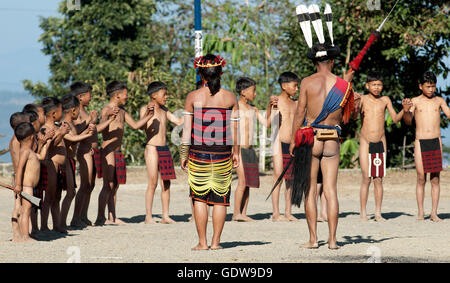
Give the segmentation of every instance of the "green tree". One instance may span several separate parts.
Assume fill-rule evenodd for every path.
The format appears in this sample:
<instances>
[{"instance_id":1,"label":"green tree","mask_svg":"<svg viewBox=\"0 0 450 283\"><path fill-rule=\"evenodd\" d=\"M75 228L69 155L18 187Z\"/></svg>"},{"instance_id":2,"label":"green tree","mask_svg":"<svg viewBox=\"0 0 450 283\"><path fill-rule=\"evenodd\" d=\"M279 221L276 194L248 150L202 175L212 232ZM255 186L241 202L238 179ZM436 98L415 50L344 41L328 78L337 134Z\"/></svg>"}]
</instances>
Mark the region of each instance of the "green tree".
<instances>
[{"instance_id":1,"label":"green tree","mask_svg":"<svg viewBox=\"0 0 450 283\"><path fill-rule=\"evenodd\" d=\"M92 101L90 108L100 110L108 99L105 88L109 81L116 80L127 82L130 90L126 110L137 120L139 116L139 107L148 102L148 98L144 91L150 81L161 80L167 83L169 87L169 107L173 108L182 107L183 97L188 89L194 82L194 78L187 80L178 76L174 76L173 65L177 63L172 58L178 41L175 29L160 21L161 16L157 10L157 3L153 0L128 0L124 1L104 0L81 0L80 10L68 10L66 1L61 1L59 5L60 17L41 18L40 25L43 32L39 39L43 46L42 52L50 57L50 67L51 76L47 84L40 82L34 83L29 80L23 80L24 88L37 97L53 96L60 97L66 94L71 83L75 81L84 81L93 84ZM145 142L145 136L140 132L135 132L126 127L124 141L124 152L128 160L137 163L143 163L143 150L136 145L142 146Z\"/></svg>"}]
</instances>

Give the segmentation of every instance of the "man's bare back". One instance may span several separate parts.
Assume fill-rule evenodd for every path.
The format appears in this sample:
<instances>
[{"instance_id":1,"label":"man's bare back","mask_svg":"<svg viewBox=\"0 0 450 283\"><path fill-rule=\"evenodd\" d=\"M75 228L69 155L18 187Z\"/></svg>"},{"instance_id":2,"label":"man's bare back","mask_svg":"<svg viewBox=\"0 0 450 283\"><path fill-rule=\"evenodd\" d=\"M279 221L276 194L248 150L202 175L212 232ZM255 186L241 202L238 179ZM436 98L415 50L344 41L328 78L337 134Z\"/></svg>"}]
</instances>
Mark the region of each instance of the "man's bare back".
<instances>
[{"instance_id":1,"label":"man's bare back","mask_svg":"<svg viewBox=\"0 0 450 283\"><path fill-rule=\"evenodd\" d=\"M300 89L305 89L306 99L307 99L306 110L307 110L306 117L309 126L316 118L317 118L321 111L324 103L329 93L335 84L337 79L337 76L331 73L327 74L317 73L308 77L303 80ZM326 119L319 123L323 125L333 126L340 125L342 118L342 110L340 110L330 114Z\"/></svg>"}]
</instances>

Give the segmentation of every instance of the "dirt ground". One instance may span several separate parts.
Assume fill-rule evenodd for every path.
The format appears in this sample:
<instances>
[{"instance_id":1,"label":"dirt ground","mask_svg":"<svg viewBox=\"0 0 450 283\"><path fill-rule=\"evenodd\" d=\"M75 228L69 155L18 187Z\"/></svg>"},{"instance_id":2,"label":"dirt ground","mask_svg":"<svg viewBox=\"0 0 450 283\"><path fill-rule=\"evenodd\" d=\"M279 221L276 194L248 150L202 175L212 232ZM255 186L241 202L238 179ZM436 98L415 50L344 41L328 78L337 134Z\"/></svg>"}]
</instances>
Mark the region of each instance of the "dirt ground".
<instances>
[{"instance_id":1,"label":"dirt ground","mask_svg":"<svg viewBox=\"0 0 450 283\"><path fill-rule=\"evenodd\" d=\"M265 201L273 183L271 171L261 177L262 188L251 190L248 214L257 221L249 223L231 222L234 200L232 192L232 205L228 210L227 218L221 239L224 250L195 252L190 249L197 244L197 236L194 223L187 220L191 215L186 175L177 170L177 179L172 183L170 212L171 216L178 223L169 225L159 223L151 225L144 224L145 212L144 196L147 182L146 172L141 168L129 168L128 183L120 187L118 195L117 215L128 224L121 226L109 225L101 227L90 227L80 230L70 230L68 236L53 232L40 235L39 241L28 243L13 243L10 220L13 202L12 192L0 189L0 262L66 262L77 261L85 263L106 262L194 263L199 262L258 263L315 262L450 262L450 240L448 236L450 229L450 170L441 173L441 197L438 212L443 221L436 224L427 219L423 221L416 221L417 208L415 196L416 171L389 171L384 183L383 215L388 221L379 224L372 219L368 222L362 223L359 216L359 199L360 173L356 171L339 171L338 190L340 215L337 233L340 250L334 251L327 249L328 223L318 223L319 250L306 250L298 247L308 240L308 231L303 208L294 208L293 213L300 221L275 223L270 220L272 209L270 200ZM89 216L94 221L96 216L98 194L102 185L99 179L93 194ZM153 210L156 218L161 218L160 188L156 192ZM425 209L428 214L431 209L431 192L429 181L426 187ZM371 187L368 208L369 217L373 218L374 208L373 187ZM284 188L280 200L280 210L284 212ZM212 238L212 224L208 223L208 240ZM10 182L12 178L0 177L1 182ZM234 174L233 191L238 183ZM71 221L73 204L67 221Z\"/></svg>"}]
</instances>

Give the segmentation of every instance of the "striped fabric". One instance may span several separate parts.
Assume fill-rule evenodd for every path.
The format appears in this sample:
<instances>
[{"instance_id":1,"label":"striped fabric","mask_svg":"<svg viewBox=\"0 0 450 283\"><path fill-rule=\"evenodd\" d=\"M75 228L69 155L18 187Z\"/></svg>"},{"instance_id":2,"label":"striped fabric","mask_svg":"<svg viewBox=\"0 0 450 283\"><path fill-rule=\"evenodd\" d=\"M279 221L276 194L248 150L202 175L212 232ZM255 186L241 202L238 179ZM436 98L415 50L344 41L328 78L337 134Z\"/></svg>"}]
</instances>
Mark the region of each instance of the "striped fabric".
<instances>
[{"instance_id":1,"label":"striped fabric","mask_svg":"<svg viewBox=\"0 0 450 283\"><path fill-rule=\"evenodd\" d=\"M341 133L340 127L331 126L318 124L322 121L326 119L328 115L342 108L346 107L350 97L353 97L352 85L346 81L339 77L337 77L336 83L333 87L328 94L323 106L322 110L315 120L311 125L312 127L326 129L337 129L339 136ZM344 120L345 124L347 122Z\"/></svg>"},{"instance_id":2,"label":"striped fabric","mask_svg":"<svg viewBox=\"0 0 450 283\"><path fill-rule=\"evenodd\" d=\"M114 151L115 165L115 171L118 185L119 184L126 184L126 165L124 157L124 155L119 151L115 152Z\"/></svg>"},{"instance_id":3,"label":"striped fabric","mask_svg":"<svg viewBox=\"0 0 450 283\"><path fill-rule=\"evenodd\" d=\"M231 109L219 108L194 108L194 116L192 133L191 138L191 145L205 145L209 146L218 145L232 145L232 139L230 122L231 114Z\"/></svg>"},{"instance_id":4,"label":"striped fabric","mask_svg":"<svg viewBox=\"0 0 450 283\"><path fill-rule=\"evenodd\" d=\"M252 147L247 149L241 148L241 153L244 170L245 178L247 187L259 188L260 186L259 174L258 163L258 159L255 151Z\"/></svg>"},{"instance_id":5,"label":"striped fabric","mask_svg":"<svg viewBox=\"0 0 450 283\"><path fill-rule=\"evenodd\" d=\"M101 178L103 177L102 170L102 166L101 153L100 149L96 148L93 148L93 152L94 166L95 169L97 174L97 178Z\"/></svg>"},{"instance_id":6,"label":"striped fabric","mask_svg":"<svg viewBox=\"0 0 450 283\"><path fill-rule=\"evenodd\" d=\"M442 171L442 155L440 143L439 138L431 139L419 140L420 144L424 173L436 173Z\"/></svg>"},{"instance_id":7,"label":"striped fabric","mask_svg":"<svg viewBox=\"0 0 450 283\"><path fill-rule=\"evenodd\" d=\"M292 158L289 152L290 143L282 143L284 142L281 143L282 149L283 168L283 171L288 165ZM284 179L288 180L292 180L293 178L293 164L291 163L289 167L284 176Z\"/></svg>"},{"instance_id":8,"label":"striped fabric","mask_svg":"<svg viewBox=\"0 0 450 283\"><path fill-rule=\"evenodd\" d=\"M158 153L159 163L159 167L161 178L161 179L165 181L167 180L176 179L176 178L172 156L168 146L164 146L157 146L156 148Z\"/></svg>"}]
</instances>

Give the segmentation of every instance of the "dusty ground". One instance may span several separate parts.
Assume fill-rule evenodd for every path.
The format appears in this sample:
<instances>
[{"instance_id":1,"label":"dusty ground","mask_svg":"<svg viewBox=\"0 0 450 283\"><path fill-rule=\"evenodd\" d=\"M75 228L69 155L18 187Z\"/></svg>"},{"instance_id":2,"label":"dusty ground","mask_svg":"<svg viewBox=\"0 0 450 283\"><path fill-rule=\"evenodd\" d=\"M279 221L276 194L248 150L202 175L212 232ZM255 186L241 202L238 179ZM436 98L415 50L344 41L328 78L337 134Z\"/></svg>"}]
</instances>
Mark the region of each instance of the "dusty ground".
<instances>
[{"instance_id":1,"label":"dusty ground","mask_svg":"<svg viewBox=\"0 0 450 283\"><path fill-rule=\"evenodd\" d=\"M196 245L197 236L194 224L187 221L191 214L186 183L186 177L184 173L177 171L178 179L173 183L171 191L171 216L178 223L171 225L158 224L148 225L143 224L145 215L144 196L146 185L146 173L140 169L134 169L128 176L128 184L120 187L118 198L118 216L128 224L124 226L89 227L83 230L71 230L67 236L55 233L43 235L39 241L31 243L12 243L10 218L12 209L12 193L6 190L0 190L0 262L65 262L78 259L83 263L98 262L178 262L351 262L365 262L377 260L384 262L450 262L450 240L448 236L450 229L450 171L442 172L441 184L440 217L445 221L433 224L430 220L416 221L415 180L415 171L389 171L384 183L385 192L383 206L383 216L388 220L383 223L373 222L361 223L359 219L359 194L360 176L358 172L340 171L338 191L340 205L340 216L337 234L340 247L339 251L330 251L327 246L328 227L326 223L318 223L320 249L316 250L302 250L298 246L308 240L308 231L303 208L294 208L294 214L299 218L298 222L282 222L274 223L269 219L271 214L271 202L265 200L272 183L271 173L261 177L262 188L251 190L249 209L249 215L258 221L251 223L231 222L232 206L228 210L228 215L222 237L223 250L213 251L193 252L190 248ZM95 220L97 205L97 198L101 185L99 181L96 187L90 212L90 220ZM158 218L161 212L160 191L158 187L155 199L154 212ZM431 195L429 182L426 188L425 208L428 213L431 209ZM373 216L374 209L373 190L371 187L368 211ZM209 222L208 231L210 241L212 233L212 226ZM10 182L10 178L0 178L0 181ZM284 206L283 199L280 203L283 212ZM234 179L233 188L237 185Z\"/></svg>"}]
</instances>

